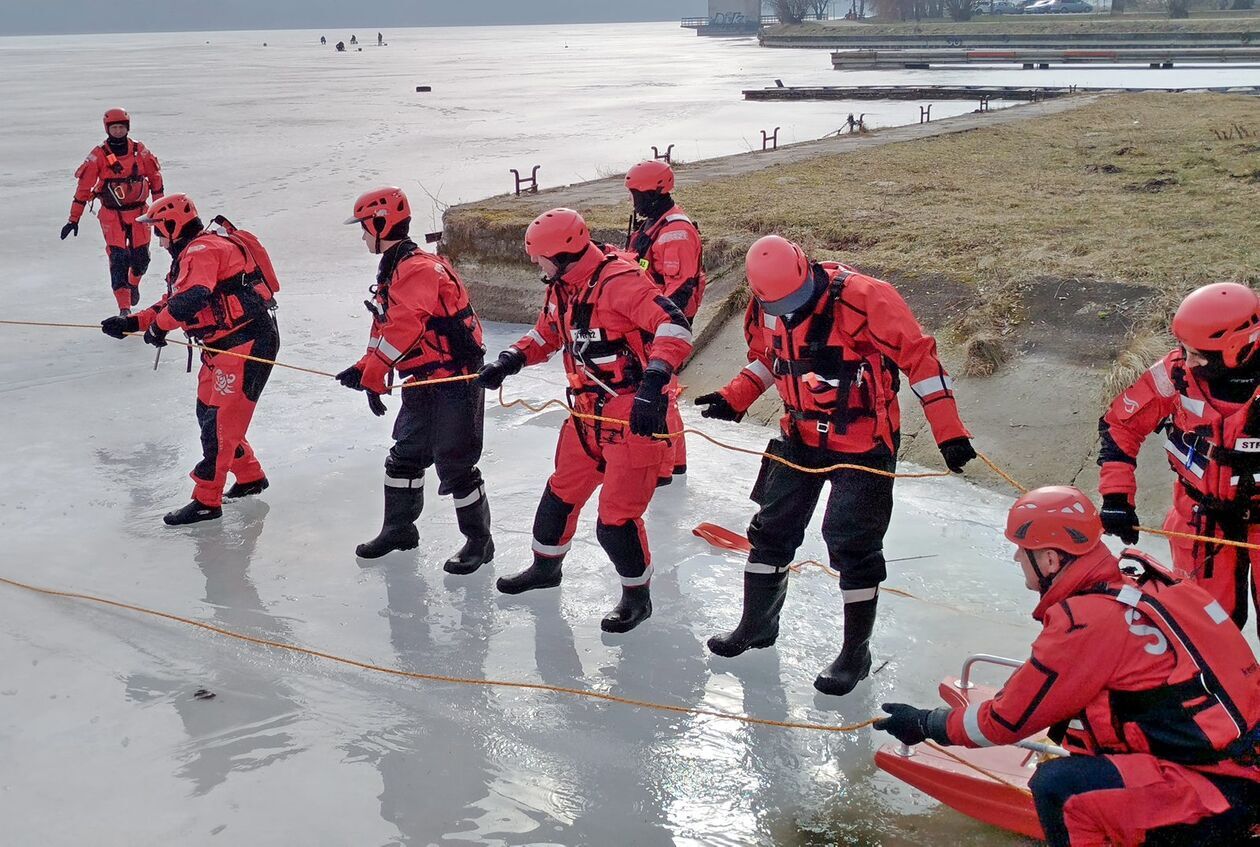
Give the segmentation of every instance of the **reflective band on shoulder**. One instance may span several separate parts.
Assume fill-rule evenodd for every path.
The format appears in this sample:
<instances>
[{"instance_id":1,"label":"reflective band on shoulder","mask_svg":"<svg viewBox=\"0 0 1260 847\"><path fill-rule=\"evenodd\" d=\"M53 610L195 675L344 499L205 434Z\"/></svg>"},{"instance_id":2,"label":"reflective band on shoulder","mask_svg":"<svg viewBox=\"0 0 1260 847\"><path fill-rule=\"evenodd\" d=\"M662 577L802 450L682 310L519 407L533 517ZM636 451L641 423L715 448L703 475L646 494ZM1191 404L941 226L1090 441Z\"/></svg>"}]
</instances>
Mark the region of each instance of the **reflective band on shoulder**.
<instances>
[{"instance_id":1,"label":"reflective band on shoulder","mask_svg":"<svg viewBox=\"0 0 1260 847\"><path fill-rule=\"evenodd\" d=\"M655 333L655 337L660 338L678 338L690 342L692 338L691 330L687 327L671 323L665 323L658 327Z\"/></svg>"},{"instance_id":2,"label":"reflective band on shoulder","mask_svg":"<svg viewBox=\"0 0 1260 847\"><path fill-rule=\"evenodd\" d=\"M1180 399L1181 405L1188 411L1197 416L1202 417L1205 411L1205 401L1200 399L1197 400L1181 394Z\"/></svg>"},{"instance_id":3,"label":"reflective band on shoulder","mask_svg":"<svg viewBox=\"0 0 1260 847\"><path fill-rule=\"evenodd\" d=\"M424 475L416 478L398 478L387 476L383 479L385 487L410 489L417 488L423 488L424 482Z\"/></svg>"},{"instance_id":4,"label":"reflective band on shoulder","mask_svg":"<svg viewBox=\"0 0 1260 847\"><path fill-rule=\"evenodd\" d=\"M876 598L879 590L877 586L872 588L854 589L850 589L842 590L843 601L845 604L868 601Z\"/></svg>"},{"instance_id":5,"label":"reflective band on shoulder","mask_svg":"<svg viewBox=\"0 0 1260 847\"><path fill-rule=\"evenodd\" d=\"M464 497L458 497L454 498L454 505L457 509L466 507L478 503L484 496L484 487L480 487Z\"/></svg>"},{"instance_id":6,"label":"reflective band on shoulder","mask_svg":"<svg viewBox=\"0 0 1260 847\"><path fill-rule=\"evenodd\" d=\"M1142 598L1142 592L1134 586L1127 585L1118 592L1115 599L1122 604L1136 609Z\"/></svg>"},{"instance_id":7,"label":"reflective band on shoulder","mask_svg":"<svg viewBox=\"0 0 1260 847\"><path fill-rule=\"evenodd\" d=\"M687 215L681 214L667 216L665 220L666 223L681 222L692 223L691 219Z\"/></svg>"},{"instance_id":8,"label":"reflective band on shoulder","mask_svg":"<svg viewBox=\"0 0 1260 847\"><path fill-rule=\"evenodd\" d=\"M527 332L525 337L533 341L540 346L545 346L545 340L537 330L531 328Z\"/></svg>"},{"instance_id":9,"label":"reflective band on shoulder","mask_svg":"<svg viewBox=\"0 0 1260 847\"><path fill-rule=\"evenodd\" d=\"M750 574L777 574L786 572L790 569L787 565L779 567L768 564L761 563L747 562L745 565L744 572Z\"/></svg>"},{"instance_id":10,"label":"reflective band on shoulder","mask_svg":"<svg viewBox=\"0 0 1260 847\"><path fill-rule=\"evenodd\" d=\"M983 733L979 724L979 711L982 703L972 703L966 709L963 720L965 732L970 740L979 747L994 747L994 742L990 741Z\"/></svg>"},{"instance_id":11,"label":"reflective band on shoulder","mask_svg":"<svg viewBox=\"0 0 1260 847\"><path fill-rule=\"evenodd\" d=\"M398 361L402 357L403 353L389 343L384 337L378 338L378 350L387 358L392 362Z\"/></svg>"},{"instance_id":12,"label":"reflective band on shoulder","mask_svg":"<svg viewBox=\"0 0 1260 847\"><path fill-rule=\"evenodd\" d=\"M1223 608L1220 603L1214 600L1205 607L1205 611L1215 624L1221 624L1230 619L1229 615Z\"/></svg>"},{"instance_id":13,"label":"reflective band on shoulder","mask_svg":"<svg viewBox=\"0 0 1260 847\"><path fill-rule=\"evenodd\" d=\"M777 328L778 324L778 317L763 312L763 323L766 328L773 330Z\"/></svg>"},{"instance_id":14,"label":"reflective band on shoulder","mask_svg":"<svg viewBox=\"0 0 1260 847\"><path fill-rule=\"evenodd\" d=\"M938 376L925 379L911 385L911 390L920 398L939 392L948 390L952 388L953 382L950 377L940 377Z\"/></svg>"},{"instance_id":15,"label":"reflective band on shoulder","mask_svg":"<svg viewBox=\"0 0 1260 847\"><path fill-rule=\"evenodd\" d=\"M759 360L754 360L745 366L744 370L749 372L764 388L774 384L775 380L773 374L769 368Z\"/></svg>"},{"instance_id":16,"label":"reflective band on shoulder","mask_svg":"<svg viewBox=\"0 0 1260 847\"><path fill-rule=\"evenodd\" d=\"M621 577L621 584L625 587L640 587L649 584L653 571L653 567L650 563L645 569L642 575L638 577Z\"/></svg>"},{"instance_id":17,"label":"reflective band on shoulder","mask_svg":"<svg viewBox=\"0 0 1260 847\"><path fill-rule=\"evenodd\" d=\"M534 540L532 546L532 551L542 556L557 557L565 555L570 548L572 542L561 545L547 545Z\"/></svg>"}]
</instances>

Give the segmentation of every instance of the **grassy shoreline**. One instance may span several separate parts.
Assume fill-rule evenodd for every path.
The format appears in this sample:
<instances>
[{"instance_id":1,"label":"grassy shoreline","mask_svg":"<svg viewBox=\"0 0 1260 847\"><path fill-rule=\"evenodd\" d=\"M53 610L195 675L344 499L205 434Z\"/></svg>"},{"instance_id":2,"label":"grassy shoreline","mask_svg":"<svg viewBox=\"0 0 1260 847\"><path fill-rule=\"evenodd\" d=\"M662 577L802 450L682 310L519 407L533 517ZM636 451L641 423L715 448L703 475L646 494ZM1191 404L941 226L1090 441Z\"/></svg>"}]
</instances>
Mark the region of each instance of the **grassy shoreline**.
<instances>
[{"instance_id":1,"label":"grassy shoreline","mask_svg":"<svg viewBox=\"0 0 1260 847\"><path fill-rule=\"evenodd\" d=\"M810 36L970 35L1087 34L1168 34L1209 32L1230 33L1254 33L1260 39L1260 12L1230 13L1202 14L1188 19L1174 20L1163 17L1128 15L1115 17L1103 15L981 16L969 22L958 23L945 21L884 23L810 22L798 25L778 25L765 28L762 33L763 40Z\"/></svg>"}]
</instances>

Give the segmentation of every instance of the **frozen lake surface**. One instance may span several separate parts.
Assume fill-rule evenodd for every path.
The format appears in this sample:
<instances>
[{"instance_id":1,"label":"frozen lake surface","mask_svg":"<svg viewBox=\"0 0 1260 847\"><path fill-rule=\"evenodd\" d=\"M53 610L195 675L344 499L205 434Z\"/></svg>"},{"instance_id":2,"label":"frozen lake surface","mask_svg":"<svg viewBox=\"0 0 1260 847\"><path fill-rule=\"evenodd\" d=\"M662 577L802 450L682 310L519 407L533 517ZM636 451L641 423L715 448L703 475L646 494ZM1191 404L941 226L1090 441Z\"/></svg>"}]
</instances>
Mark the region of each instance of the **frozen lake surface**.
<instances>
[{"instance_id":1,"label":"frozen lake surface","mask_svg":"<svg viewBox=\"0 0 1260 847\"><path fill-rule=\"evenodd\" d=\"M221 523L169 530L160 515L186 501L198 448L192 412L194 383L173 346L155 374L150 348L87 331L0 327L0 576L133 602L240 632L407 670L570 686L670 704L829 724L864 721L888 698L933 705L937 680L974 651L1026 656L1032 603L997 529L1010 499L957 480L902 480L887 548L890 558L929 556L891 566L891 584L926 600L886 596L874 646L883 670L844 700L815 697L810 682L840 647L840 591L814 568L794 578L778 647L730 661L709 657L702 642L738 619L742 563L690 535L701 520L743 530L757 461L692 440L689 479L660 491L647 516L655 563L654 618L628 636L603 637L597 624L617 593L615 575L594 540L593 511L585 515L560 589L511 599L495 593L492 580L527 563L533 515L563 413L489 408L484 469L495 518L497 562L469 578L446 577L439 564L458 544L452 504L430 490L420 550L361 566L352 549L380 526L380 478L391 418L373 419L360 396L310 376L277 370L249 433L273 485L262 497L228 506ZM995 845L1015 840L962 818L875 772L870 756L884 736L793 731L644 710L550 693L405 681L230 640L170 622L0 587L0 812L7 844L744 844ZM0 39L8 131L0 136L0 252L8 318L94 323L112 312L96 222L86 219L79 239L58 242L79 161L101 137L99 113L118 102L132 111L134 133L161 157L169 187L261 234L283 275L281 360L336 372L358 357L369 326L361 304L375 264L342 221L360 190L386 182L451 203L505 190L508 168L542 163L544 185L612 173L671 141L684 159L745 150L760 128L781 125L788 140L812 139L841 125L846 104L747 104L737 90L782 77L791 84L840 83L820 51L759 51L747 41L708 40L662 24L615 27L417 30L388 33L390 47L337 55L307 32ZM539 401L562 394L561 372L552 364L508 381L507 395ZM701 427L745 448L764 445L768 430L705 421ZM917 120L914 103L864 105L880 125ZM489 326L491 354L519 336L520 327ZM167 257L157 254L142 295L153 300ZM800 558L823 558L817 520Z\"/></svg>"}]
</instances>

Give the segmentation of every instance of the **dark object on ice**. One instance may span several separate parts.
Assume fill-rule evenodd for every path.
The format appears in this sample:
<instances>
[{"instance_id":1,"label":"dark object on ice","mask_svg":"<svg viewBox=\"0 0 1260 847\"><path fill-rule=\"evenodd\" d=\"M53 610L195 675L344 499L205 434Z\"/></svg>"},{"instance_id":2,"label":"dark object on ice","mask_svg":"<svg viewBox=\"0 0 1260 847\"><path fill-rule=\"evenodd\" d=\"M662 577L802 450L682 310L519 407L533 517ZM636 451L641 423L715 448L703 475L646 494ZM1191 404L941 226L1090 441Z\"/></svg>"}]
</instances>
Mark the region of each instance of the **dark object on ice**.
<instances>
[{"instance_id":1,"label":"dark object on ice","mask_svg":"<svg viewBox=\"0 0 1260 847\"><path fill-rule=\"evenodd\" d=\"M201 688L194 692L194 698L200 700L209 700L214 699L217 695L213 692L205 688Z\"/></svg>"},{"instance_id":2,"label":"dark object on ice","mask_svg":"<svg viewBox=\"0 0 1260 847\"><path fill-rule=\"evenodd\" d=\"M416 86L416 93L426 93L432 91L432 86Z\"/></svg>"},{"instance_id":3,"label":"dark object on ice","mask_svg":"<svg viewBox=\"0 0 1260 847\"><path fill-rule=\"evenodd\" d=\"M335 46L335 50L338 52L345 52L346 48L344 42L339 41Z\"/></svg>"},{"instance_id":4,"label":"dark object on ice","mask_svg":"<svg viewBox=\"0 0 1260 847\"><path fill-rule=\"evenodd\" d=\"M327 43L326 37L322 36L321 36L320 40L320 44L322 45L326 45Z\"/></svg>"},{"instance_id":5,"label":"dark object on ice","mask_svg":"<svg viewBox=\"0 0 1260 847\"><path fill-rule=\"evenodd\" d=\"M382 33L378 32L378 46L383 46L384 42L383 41L383 37Z\"/></svg>"},{"instance_id":6,"label":"dark object on ice","mask_svg":"<svg viewBox=\"0 0 1260 847\"><path fill-rule=\"evenodd\" d=\"M207 506L196 500L192 500L185 506L178 510L167 513L162 520L169 526L177 526L222 518L222 508Z\"/></svg>"},{"instance_id":7,"label":"dark object on ice","mask_svg":"<svg viewBox=\"0 0 1260 847\"><path fill-rule=\"evenodd\" d=\"M350 41L351 46L352 45L356 45L358 44L356 35L352 34Z\"/></svg>"}]
</instances>

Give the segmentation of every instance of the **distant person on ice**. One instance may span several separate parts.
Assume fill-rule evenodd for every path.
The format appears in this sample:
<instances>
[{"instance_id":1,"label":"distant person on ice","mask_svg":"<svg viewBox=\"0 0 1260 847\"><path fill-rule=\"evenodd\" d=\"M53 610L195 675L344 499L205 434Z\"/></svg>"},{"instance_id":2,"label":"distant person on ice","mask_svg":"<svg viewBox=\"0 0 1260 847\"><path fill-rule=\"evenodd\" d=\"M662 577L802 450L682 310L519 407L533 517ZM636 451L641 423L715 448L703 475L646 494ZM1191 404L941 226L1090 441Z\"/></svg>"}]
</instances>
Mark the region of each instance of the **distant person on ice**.
<instances>
[{"instance_id":1,"label":"distant person on ice","mask_svg":"<svg viewBox=\"0 0 1260 847\"><path fill-rule=\"evenodd\" d=\"M634 214L639 224L628 236L627 248L661 290L683 313L689 322L693 321L702 301L706 285L701 238L698 227L672 198L676 175L667 162L653 160L639 163L627 172L625 184L632 197ZM673 476L685 474L687 462L684 436L680 434L671 440L672 450L661 470L659 484L668 484ZM676 376L670 385L669 431L681 433L684 424L677 408L678 382Z\"/></svg>"},{"instance_id":2,"label":"distant person on ice","mask_svg":"<svg viewBox=\"0 0 1260 847\"><path fill-rule=\"evenodd\" d=\"M525 336L480 370L480 383L493 390L525 366L539 364L560 351L569 382L568 401L581 414L628 421L628 425L569 417L562 426L553 470L534 518L533 564L519 574L498 579L498 590L510 594L558 586L582 507L601 483L596 536L621 578L622 598L601 623L603 631L618 633L632 630L651 615L651 558L642 517L655 491L658 470L670 451L667 441L652 436L667 432L668 387L674 373L692 350L690 326L682 313L634 263L593 243L586 223L578 212L560 207L535 218L526 231L525 252L542 271L548 288L537 323Z\"/></svg>"},{"instance_id":3,"label":"distant person on ice","mask_svg":"<svg viewBox=\"0 0 1260 847\"><path fill-rule=\"evenodd\" d=\"M344 42L340 41L335 45L335 50L338 52L346 52L346 46Z\"/></svg>"},{"instance_id":4,"label":"distant person on ice","mask_svg":"<svg viewBox=\"0 0 1260 847\"><path fill-rule=\"evenodd\" d=\"M326 37L322 36L321 35L320 41L321 45L326 45L327 41L326 42Z\"/></svg>"},{"instance_id":5,"label":"distant person on ice","mask_svg":"<svg viewBox=\"0 0 1260 847\"><path fill-rule=\"evenodd\" d=\"M1065 486L1050 486L1021 495L1009 512L1005 537L1015 545L1027 588L1041 595L1033 616L1044 627L1032 645L1031 658L1016 671L994 698L962 708L926 710L895 702L882 707L890 715L874 724L910 746L925 741L976 748L1010 744L1047 732L1073 754L1041 763L1029 783L1040 822L1051 847L1095 845L1241 845L1260 814L1260 670L1250 647L1219 603L1200 587L1132 549L1122 559L1137 564L1138 576L1123 574L1116 556L1103 545L1099 511L1080 490Z\"/></svg>"},{"instance_id":6,"label":"distant person on ice","mask_svg":"<svg viewBox=\"0 0 1260 847\"><path fill-rule=\"evenodd\" d=\"M383 34L379 32L378 33L378 46L383 46Z\"/></svg>"},{"instance_id":7,"label":"distant person on ice","mask_svg":"<svg viewBox=\"0 0 1260 847\"><path fill-rule=\"evenodd\" d=\"M1173 317L1172 332L1180 346L1163 357L1115 399L1099 424L1102 441L1099 457L1104 531L1132 544L1138 540L1138 519L1135 509L1137 457L1144 439L1158 429L1164 432L1167 457L1175 476L1173 504L1163 523L1164 530L1260 544L1260 491L1256 479L1260 466L1260 296L1244 284L1218 283L1199 288L1186 297ZM1169 539L1174 564L1216 597L1241 629L1248 620L1248 592L1257 606L1257 628L1260 632L1260 579L1247 549L1174 538Z\"/></svg>"},{"instance_id":8,"label":"distant person on ice","mask_svg":"<svg viewBox=\"0 0 1260 847\"><path fill-rule=\"evenodd\" d=\"M130 121L128 113L119 107L105 111L103 120L108 136L104 142L93 149L75 173L78 182L67 223L62 228L60 237L63 241L71 234L77 237L81 217L88 203L97 199L100 203L98 218L105 239L111 285L121 316L126 316L139 303L139 284L150 263L151 228L138 221L150 197L155 200L163 195L163 181L158 160L143 144L129 138Z\"/></svg>"},{"instance_id":9,"label":"distant person on ice","mask_svg":"<svg viewBox=\"0 0 1260 847\"><path fill-rule=\"evenodd\" d=\"M237 230L222 218L214 219L226 228L223 235L205 229L191 198L175 193L152 204L140 221L154 226L160 243L172 256L166 294L153 305L133 315L108 318L101 325L104 333L116 338L143 331L145 342L161 348L169 331L182 328L192 339L222 352L202 351L196 406L203 456L190 475L195 483L191 503L164 516L166 525L180 525L221 518L221 501L258 494L268 487L268 480L245 436L257 403L273 368L272 364L239 358L231 352L274 361L279 349L279 336L272 312L277 284L268 256L251 234ZM223 494L229 472L236 478L231 488Z\"/></svg>"},{"instance_id":10,"label":"distant person on ice","mask_svg":"<svg viewBox=\"0 0 1260 847\"><path fill-rule=\"evenodd\" d=\"M356 45L358 44L356 36L352 34L351 38L350 39L350 44L352 45Z\"/></svg>"},{"instance_id":11,"label":"distant person on ice","mask_svg":"<svg viewBox=\"0 0 1260 847\"><path fill-rule=\"evenodd\" d=\"M411 209L403 190L388 186L364 193L356 200L352 217L345 223L360 225L368 251L381 257L370 300L365 302L373 319L367 352L357 363L336 376L345 387L367 392L369 408L379 417L387 411L379 396L389 391L395 370L402 383L477 373L484 361L482 329L463 284L450 262L421 250L410 237ZM393 551L415 549L420 538L415 524L423 510L425 470L435 464L439 482L438 494L453 496L458 526L466 541L462 548L445 562L444 569L452 574L469 574L494 558L489 505L478 463L483 449L484 389L468 380L415 388L399 388L401 408L393 429L394 444L385 461L383 526L378 536L356 548L359 557L374 559Z\"/></svg>"},{"instance_id":12,"label":"distant person on ice","mask_svg":"<svg viewBox=\"0 0 1260 847\"><path fill-rule=\"evenodd\" d=\"M723 390L695 398L705 417L738 421L761 394L776 386L785 407L780 436L769 443L765 452L795 464L815 468L854 463L885 474L842 468L825 474L807 473L766 458L750 497L760 507L747 532L752 547L745 570L743 616L734 631L708 639L711 651L726 658L776 643L790 568L825 482L832 483L822 527L832 569L838 572L844 603L844 644L838 658L815 679L814 687L824 694L844 695L869 674L872 660L868 645L875 624L879 586L887 576L882 543L893 511L893 479L900 439L899 371L907 374L949 470L959 473L976 454L956 408L951 380L937 357L935 340L923 332L904 300L891 285L835 262L812 263L798 245L773 234L757 240L746 255L746 273L753 295L744 321L749 363Z\"/></svg>"}]
</instances>

